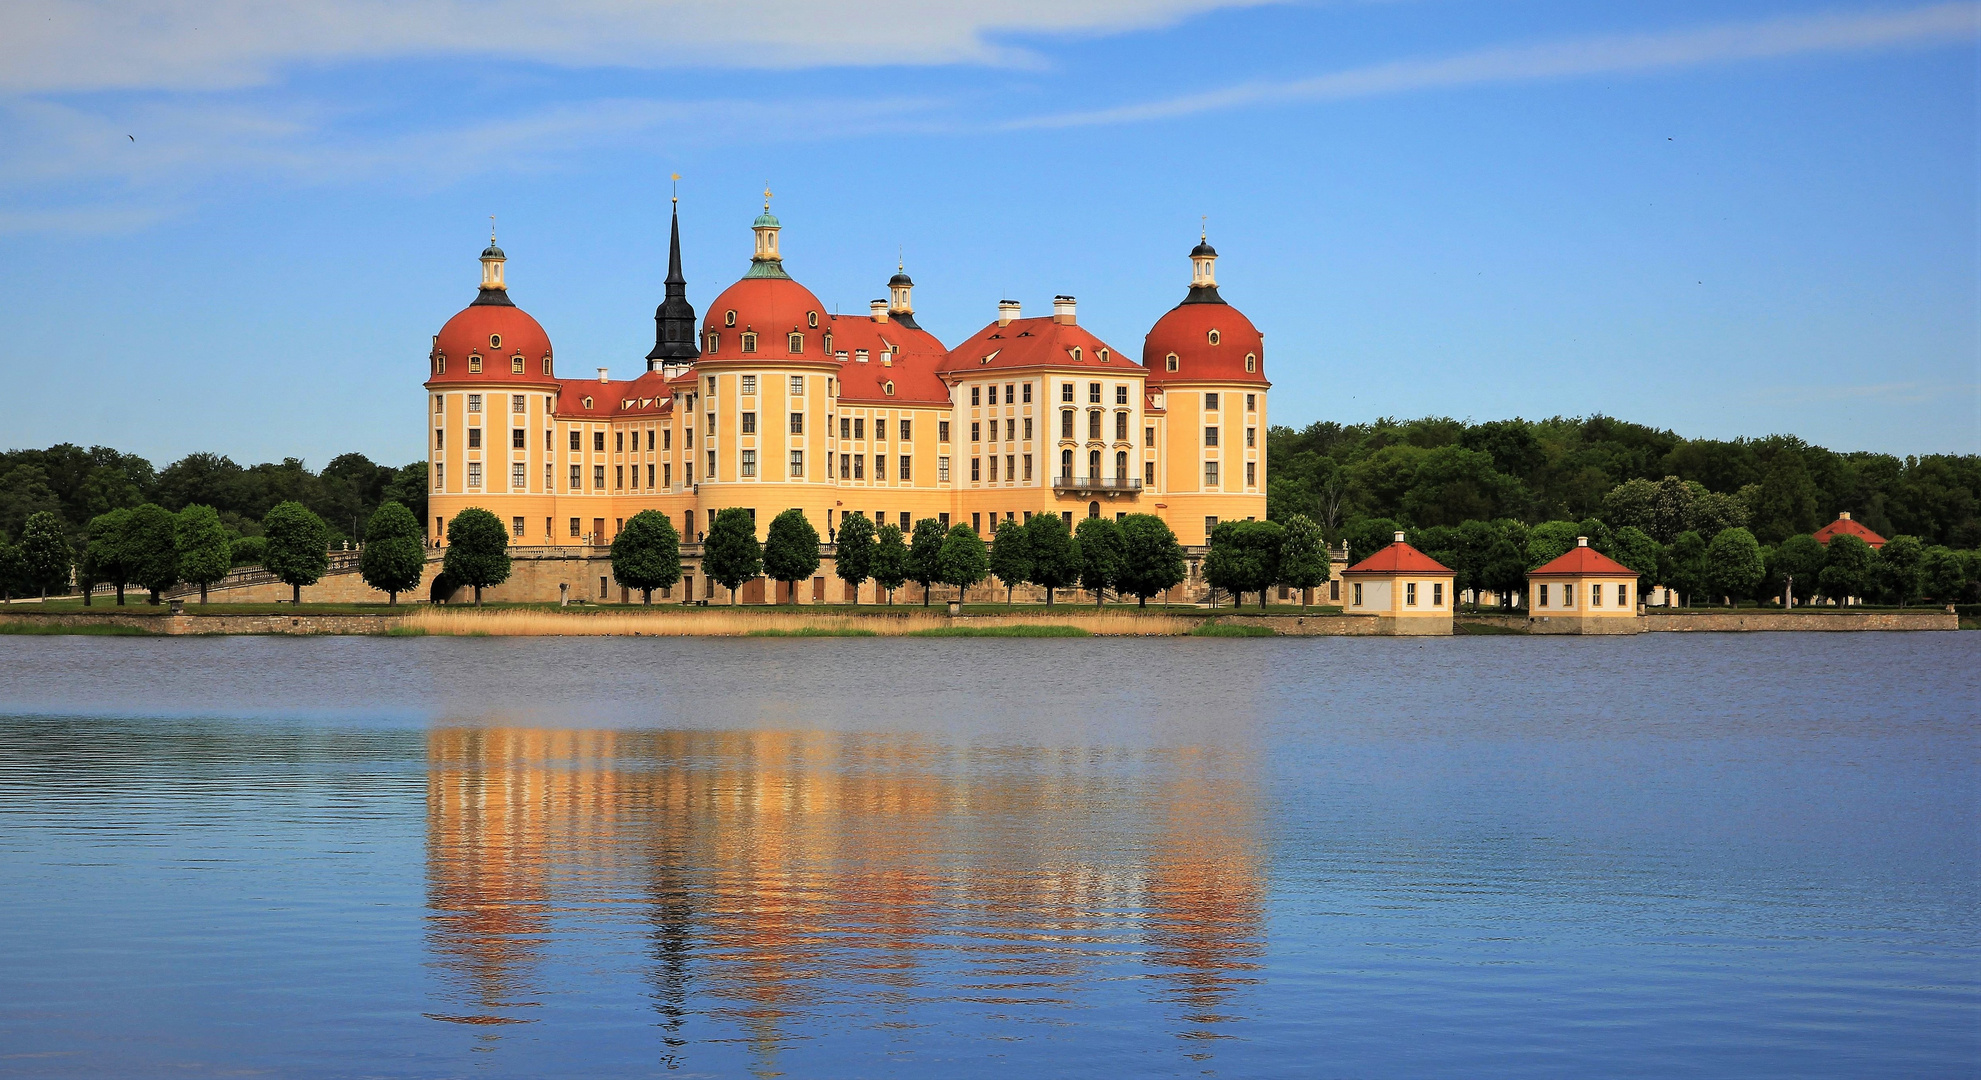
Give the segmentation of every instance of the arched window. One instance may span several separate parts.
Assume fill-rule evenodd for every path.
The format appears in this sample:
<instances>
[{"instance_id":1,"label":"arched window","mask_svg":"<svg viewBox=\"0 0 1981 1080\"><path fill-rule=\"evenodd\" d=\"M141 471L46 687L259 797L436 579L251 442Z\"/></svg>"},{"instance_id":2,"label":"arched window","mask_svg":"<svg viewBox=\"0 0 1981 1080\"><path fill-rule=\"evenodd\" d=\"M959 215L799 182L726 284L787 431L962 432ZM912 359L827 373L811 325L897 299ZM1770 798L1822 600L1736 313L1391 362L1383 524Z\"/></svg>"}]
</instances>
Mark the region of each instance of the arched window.
<instances>
[{"instance_id":1,"label":"arched window","mask_svg":"<svg viewBox=\"0 0 1981 1080\"><path fill-rule=\"evenodd\" d=\"M446 369L446 359L444 354L436 354L435 359L435 374L445 373Z\"/></svg>"},{"instance_id":2,"label":"arched window","mask_svg":"<svg viewBox=\"0 0 1981 1080\"><path fill-rule=\"evenodd\" d=\"M1166 370L1170 372L1175 372L1179 370L1179 358L1176 353L1171 353L1166 356L1165 363Z\"/></svg>"},{"instance_id":3,"label":"arched window","mask_svg":"<svg viewBox=\"0 0 1981 1080\"><path fill-rule=\"evenodd\" d=\"M1081 347L1075 346L1070 351L1072 358L1075 363L1081 362L1083 353Z\"/></svg>"},{"instance_id":4,"label":"arched window","mask_svg":"<svg viewBox=\"0 0 1981 1080\"><path fill-rule=\"evenodd\" d=\"M1245 369L1248 373L1257 372L1257 358L1256 354L1248 353L1246 357Z\"/></svg>"},{"instance_id":5,"label":"arched window","mask_svg":"<svg viewBox=\"0 0 1981 1080\"><path fill-rule=\"evenodd\" d=\"M512 357L511 369L513 374L523 374L525 369L525 361L522 355L518 354Z\"/></svg>"},{"instance_id":6,"label":"arched window","mask_svg":"<svg viewBox=\"0 0 1981 1080\"><path fill-rule=\"evenodd\" d=\"M553 374L552 358L547 353L541 359L541 365L542 375L549 376Z\"/></svg>"},{"instance_id":7,"label":"arched window","mask_svg":"<svg viewBox=\"0 0 1981 1080\"><path fill-rule=\"evenodd\" d=\"M1061 476L1070 479L1073 475L1073 452L1070 448L1062 451L1061 456Z\"/></svg>"},{"instance_id":8,"label":"arched window","mask_svg":"<svg viewBox=\"0 0 1981 1080\"><path fill-rule=\"evenodd\" d=\"M1097 411L1089 412L1089 438L1098 439L1102 437L1101 413Z\"/></svg>"},{"instance_id":9,"label":"arched window","mask_svg":"<svg viewBox=\"0 0 1981 1080\"><path fill-rule=\"evenodd\" d=\"M1124 450L1115 454L1115 477L1117 481L1126 481L1128 474L1128 455Z\"/></svg>"},{"instance_id":10,"label":"arched window","mask_svg":"<svg viewBox=\"0 0 1981 1080\"><path fill-rule=\"evenodd\" d=\"M1209 344L1214 346L1220 344L1221 337L1219 330L1213 329L1208 332L1207 339Z\"/></svg>"},{"instance_id":11,"label":"arched window","mask_svg":"<svg viewBox=\"0 0 1981 1080\"><path fill-rule=\"evenodd\" d=\"M482 357L476 353L469 356L469 371L472 373L479 373L482 369Z\"/></svg>"},{"instance_id":12,"label":"arched window","mask_svg":"<svg viewBox=\"0 0 1981 1080\"><path fill-rule=\"evenodd\" d=\"M1091 518L1098 518L1100 514L1099 502L1095 501L1089 504L1087 517Z\"/></svg>"},{"instance_id":13,"label":"arched window","mask_svg":"<svg viewBox=\"0 0 1981 1080\"><path fill-rule=\"evenodd\" d=\"M1097 449L1089 452L1089 479L1099 479L1102 475L1101 458L1101 451Z\"/></svg>"},{"instance_id":14,"label":"arched window","mask_svg":"<svg viewBox=\"0 0 1981 1080\"><path fill-rule=\"evenodd\" d=\"M1110 351L1106 348L1101 348L1097 350L1097 357L1100 363L1106 363L1109 361Z\"/></svg>"},{"instance_id":15,"label":"arched window","mask_svg":"<svg viewBox=\"0 0 1981 1080\"><path fill-rule=\"evenodd\" d=\"M895 392L895 383L890 380L883 383L883 393L888 396L893 396Z\"/></svg>"},{"instance_id":16,"label":"arched window","mask_svg":"<svg viewBox=\"0 0 1981 1080\"><path fill-rule=\"evenodd\" d=\"M711 330L707 335L706 351L710 353L714 353L718 350L720 334Z\"/></svg>"},{"instance_id":17,"label":"arched window","mask_svg":"<svg viewBox=\"0 0 1981 1080\"><path fill-rule=\"evenodd\" d=\"M737 313L734 309L725 312L723 324L726 327L735 327L737 319Z\"/></svg>"}]
</instances>

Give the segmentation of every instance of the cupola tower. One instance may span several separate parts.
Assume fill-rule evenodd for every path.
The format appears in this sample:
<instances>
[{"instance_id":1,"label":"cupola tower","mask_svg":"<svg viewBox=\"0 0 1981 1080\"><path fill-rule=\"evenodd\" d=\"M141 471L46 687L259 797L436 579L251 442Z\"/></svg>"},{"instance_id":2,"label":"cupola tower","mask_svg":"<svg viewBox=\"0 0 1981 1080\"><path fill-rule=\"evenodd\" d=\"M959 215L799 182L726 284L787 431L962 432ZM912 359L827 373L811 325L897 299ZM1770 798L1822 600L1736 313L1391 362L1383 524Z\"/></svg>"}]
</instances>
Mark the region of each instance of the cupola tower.
<instances>
[{"instance_id":1,"label":"cupola tower","mask_svg":"<svg viewBox=\"0 0 1981 1080\"><path fill-rule=\"evenodd\" d=\"M755 242L751 269L746 273L745 278L785 278L789 276L782 267L778 236L782 225L770 211L771 192L767 185L764 195L764 210L753 223Z\"/></svg>"},{"instance_id":2,"label":"cupola tower","mask_svg":"<svg viewBox=\"0 0 1981 1080\"><path fill-rule=\"evenodd\" d=\"M890 278L889 283L890 298L887 311L891 320L910 329L920 329L914 319L911 295L913 284L912 280L905 272L905 264L898 263L897 273Z\"/></svg>"},{"instance_id":3,"label":"cupola tower","mask_svg":"<svg viewBox=\"0 0 1981 1080\"><path fill-rule=\"evenodd\" d=\"M665 371L670 378L699 357L694 309L685 296L685 284L680 249L678 217L678 194L674 198L670 234L668 269L663 302L656 309L656 344L647 357L649 370Z\"/></svg>"},{"instance_id":4,"label":"cupola tower","mask_svg":"<svg viewBox=\"0 0 1981 1080\"><path fill-rule=\"evenodd\" d=\"M474 305L514 306L507 294L504 273L506 255L496 244L494 220L491 216L491 235L489 245L480 255L482 271L480 290Z\"/></svg>"}]
</instances>

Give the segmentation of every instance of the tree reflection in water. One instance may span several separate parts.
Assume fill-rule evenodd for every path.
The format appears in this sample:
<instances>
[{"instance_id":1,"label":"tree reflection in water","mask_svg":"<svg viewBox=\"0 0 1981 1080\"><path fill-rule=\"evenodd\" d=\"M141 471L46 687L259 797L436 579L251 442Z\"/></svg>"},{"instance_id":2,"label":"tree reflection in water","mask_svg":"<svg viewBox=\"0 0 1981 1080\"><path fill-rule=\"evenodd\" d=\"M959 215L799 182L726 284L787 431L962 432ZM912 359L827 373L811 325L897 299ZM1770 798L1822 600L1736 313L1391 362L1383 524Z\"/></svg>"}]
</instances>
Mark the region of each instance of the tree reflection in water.
<instances>
[{"instance_id":1,"label":"tree reflection in water","mask_svg":"<svg viewBox=\"0 0 1981 1080\"><path fill-rule=\"evenodd\" d=\"M570 949L623 958L589 938L634 934L658 1022L660 1058L671 1068L692 1059L695 1044L740 1044L761 1076L782 1073L801 1041L853 1036L911 1053L917 1032L966 1021L983 1040L1022 1038L1077 1022L1080 1012L1129 986L1155 999L1190 1058L1207 1058L1210 1040L1242 1034L1242 1005L1263 947L1264 858L1257 833L1256 781L1245 755L1203 747L1159 751L944 745L925 736L772 731L619 731L446 727L427 736L428 940L452 1007L428 1014L441 1021L491 1025L485 1045L495 1044L501 1024L529 1022L534 1005L569 975L555 970Z\"/></svg>"}]
</instances>

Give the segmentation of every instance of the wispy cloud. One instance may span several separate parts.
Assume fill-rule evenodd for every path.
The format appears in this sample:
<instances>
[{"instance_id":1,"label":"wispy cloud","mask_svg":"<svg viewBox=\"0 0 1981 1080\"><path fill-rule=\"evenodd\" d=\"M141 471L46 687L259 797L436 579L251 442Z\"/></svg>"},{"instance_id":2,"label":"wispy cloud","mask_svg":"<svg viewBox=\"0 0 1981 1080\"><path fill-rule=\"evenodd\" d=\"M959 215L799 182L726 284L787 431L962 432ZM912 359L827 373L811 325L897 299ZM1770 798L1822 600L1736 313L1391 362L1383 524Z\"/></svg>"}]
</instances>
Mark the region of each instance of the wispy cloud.
<instances>
[{"instance_id":1,"label":"wispy cloud","mask_svg":"<svg viewBox=\"0 0 1981 1080\"><path fill-rule=\"evenodd\" d=\"M1252 106L1360 98L1456 87L1632 73L1815 53L1867 50L1974 40L1981 32L1981 3L1953 2L1893 12L1842 14L1721 25L1671 32L1584 38L1475 51L1448 57L1406 60L1355 68L1294 80L1248 82L1205 92L1128 105L1020 119L1003 125L1008 129L1062 128L1159 120Z\"/></svg>"},{"instance_id":2,"label":"wispy cloud","mask_svg":"<svg viewBox=\"0 0 1981 1080\"><path fill-rule=\"evenodd\" d=\"M289 67L425 57L471 57L493 64L518 62L567 66L797 68L851 66L1026 63L1032 55L1001 40L1014 36L1113 33L1169 25L1203 11L1275 2L1271 0L557 0L291 0L11 0L0 7L0 41L8 42L0 92L33 93L110 90L216 90L264 84Z\"/></svg>"}]
</instances>

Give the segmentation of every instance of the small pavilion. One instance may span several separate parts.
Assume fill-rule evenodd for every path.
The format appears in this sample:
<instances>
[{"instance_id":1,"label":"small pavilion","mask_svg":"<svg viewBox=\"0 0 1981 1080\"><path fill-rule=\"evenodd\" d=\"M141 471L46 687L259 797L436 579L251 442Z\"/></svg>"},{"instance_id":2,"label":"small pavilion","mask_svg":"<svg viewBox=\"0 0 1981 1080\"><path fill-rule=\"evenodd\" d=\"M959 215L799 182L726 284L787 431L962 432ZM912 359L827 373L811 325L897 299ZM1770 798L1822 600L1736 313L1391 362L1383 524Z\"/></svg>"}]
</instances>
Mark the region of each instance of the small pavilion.
<instances>
[{"instance_id":1,"label":"small pavilion","mask_svg":"<svg viewBox=\"0 0 1981 1080\"><path fill-rule=\"evenodd\" d=\"M1454 572L1404 541L1404 533L1396 531L1394 542L1342 572L1347 614L1372 614L1378 617L1378 633L1400 635L1452 635L1455 600Z\"/></svg>"},{"instance_id":2,"label":"small pavilion","mask_svg":"<svg viewBox=\"0 0 1981 1080\"><path fill-rule=\"evenodd\" d=\"M1839 535L1852 535L1862 540L1875 550L1882 548L1886 542L1886 538L1853 519L1850 511L1841 512L1837 520L1817 530L1812 536L1826 548L1831 539Z\"/></svg>"},{"instance_id":3,"label":"small pavilion","mask_svg":"<svg viewBox=\"0 0 1981 1080\"><path fill-rule=\"evenodd\" d=\"M1642 630L1636 609L1638 574L1589 546L1587 537L1578 537L1576 547L1528 573L1529 611L1529 633L1578 634L1634 634Z\"/></svg>"}]
</instances>

